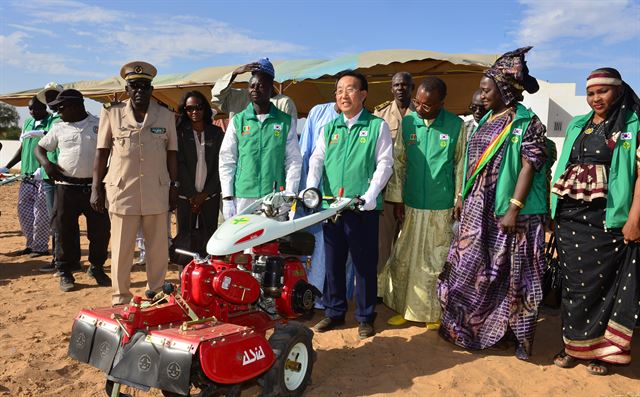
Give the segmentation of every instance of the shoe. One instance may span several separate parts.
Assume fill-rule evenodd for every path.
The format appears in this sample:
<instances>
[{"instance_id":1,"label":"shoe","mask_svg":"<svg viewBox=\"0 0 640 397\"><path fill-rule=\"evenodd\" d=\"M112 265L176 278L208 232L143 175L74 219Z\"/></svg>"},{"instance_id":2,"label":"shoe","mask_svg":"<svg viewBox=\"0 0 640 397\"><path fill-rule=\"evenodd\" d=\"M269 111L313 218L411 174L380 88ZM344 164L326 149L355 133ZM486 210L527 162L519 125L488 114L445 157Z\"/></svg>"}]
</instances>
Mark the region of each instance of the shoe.
<instances>
[{"instance_id":1,"label":"shoe","mask_svg":"<svg viewBox=\"0 0 640 397\"><path fill-rule=\"evenodd\" d=\"M375 331L373 325L373 324L365 322L360 322L358 328L358 335L361 340L366 339L375 335Z\"/></svg>"},{"instance_id":2,"label":"shoe","mask_svg":"<svg viewBox=\"0 0 640 397\"><path fill-rule=\"evenodd\" d=\"M326 317L316 324L313 328L316 332L322 333L336 328L345 324L344 318L336 318Z\"/></svg>"},{"instance_id":3,"label":"shoe","mask_svg":"<svg viewBox=\"0 0 640 397\"><path fill-rule=\"evenodd\" d=\"M28 248L23 249L23 250L18 252L17 255L20 256L31 254L33 252L32 249L27 247Z\"/></svg>"},{"instance_id":4,"label":"shoe","mask_svg":"<svg viewBox=\"0 0 640 397\"><path fill-rule=\"evenodd\" d=\"M427 330L437 330L439 329L441 324L440 321L435 321L437 322L426 322L426 326Z\"/></svg>"},{"instance_id":5,"label":"shoe","mask_svg":"<svg viewBox=\"0 0 640 397\"><path fill-rule=\"evenodd\" d=\"M74 281L75 283L75 281L73 277L69 275L62 275L60 279L60 290L63 292L67 292L72 291L75 287Z\"/></svg>"},{"instance_id":6,"label":"shoe","mask_svg":"<svg viewBox=\"0 0 640 397\"><path fill-rule=\"evenodd\" d=\"M578 360L573 357L568 355L565 350L564 347L560 352L555 355L554 358L553 363L557 366L563 368L571 368L575 366L576 365Z\"/></svg>"},{"instance_id":7,"label":"shoe","mask_svg":"<svg viewBox=\"0 0 640 397\"><path fill-rule=\"evenodd\" d=\"M398 314L393 316L387 320L387 324L393 326L400 326L405 324L408 322L402 315Z\"/></svg>"},{"instance_id":8,"label":"shoe","mask_svg":"<svg viewBox=\"0 0 640 397\"><path fill-rule=\"evenodd\" d=\"M47 251L32 251L29 256L32 258L41 257L41 256L45 256L49 255L49 252Z\"/></svg>"},{"instance_id":9,"label":"shoe","mask_svg":"<svg viewBox=\"0 0 640 397\"><path fill-rule=\"evenodd\" d=\"M53 272L57 270L56 267L55 263L56 262L52 261L51 262L39 268L39 271L44 273Z\"/></svg>"},{"instance_id":10,"label":"shoe","mask_svg":"<svg viewBox=\"0 0 640 397\"><path fill-rule=\"evenodd\" d=\"M106 274L102 266L91 265L86 274L95 279L97 284L101 286L112 286L112 280Z\"/></svg>"}]
</instances>

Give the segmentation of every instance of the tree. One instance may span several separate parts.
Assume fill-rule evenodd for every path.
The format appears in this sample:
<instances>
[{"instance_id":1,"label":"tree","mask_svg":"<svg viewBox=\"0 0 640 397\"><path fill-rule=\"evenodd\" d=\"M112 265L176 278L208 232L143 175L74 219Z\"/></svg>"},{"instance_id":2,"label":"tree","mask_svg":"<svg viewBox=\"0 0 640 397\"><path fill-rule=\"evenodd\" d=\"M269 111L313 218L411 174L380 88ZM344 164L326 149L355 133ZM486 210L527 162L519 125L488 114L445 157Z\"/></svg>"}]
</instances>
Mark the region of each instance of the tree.
<instances>
[{"instance_id":1,"label":"tree","mask_svg":"<svg viewBox=\"0 0 640 397\"><path fill-rule=\"evenodd\" d=\"M0 102L0 128L17 127L20 119L19 115L14 106L13 106Z\"/></svg>"}]
</instances>

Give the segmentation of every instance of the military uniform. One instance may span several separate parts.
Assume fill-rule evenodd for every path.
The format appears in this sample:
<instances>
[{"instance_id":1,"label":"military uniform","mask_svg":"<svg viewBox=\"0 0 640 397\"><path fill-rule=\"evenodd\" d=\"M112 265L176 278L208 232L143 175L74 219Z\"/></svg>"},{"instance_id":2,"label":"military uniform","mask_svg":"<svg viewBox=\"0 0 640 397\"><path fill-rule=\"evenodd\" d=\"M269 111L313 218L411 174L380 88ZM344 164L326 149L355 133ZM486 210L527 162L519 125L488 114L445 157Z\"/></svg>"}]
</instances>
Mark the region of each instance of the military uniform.
<instances>
[{"instance_id":1,"label":"military uniform","mask_svg":"<svg viewBox=\"0 0 640 397\"><path fill-rule=\"evenodd\" d=\"M130 272L133 261L136 234L140 223L145 237L146 251L147 289L158 291L163 285L168 263L167 216L169 209L169 198L170 178L167 166L167 151L177 151L177 139L174 113L151 100L143 123L137 123L130 100L104 107L100 119L97 149L111 149L111 157L109 169L104 179L107 205L111 220L112 251L111 270L114 290L112 297L112 304L128 303L132 296L129 290L130 284Z\"/></svg>"},{"instance_id":2,"label":"military uniform","mask_svg":"<svg viewBox=\"0 0 640 397\"><path fill-rule=\"evenodd\" d=\"M383 210L380 215L379 228L379 251L377 268L380 273L390 256L394 242L396 241L400 228L400 226L394 215L394 205L385 201L383 205ZM402 122L402 118L414 110L412 105L403 113L398 106L395 100L391 100L383 103L375 107L374 115L384 119L389 126L391 136L394 143Z\"/></svg>"}]
</instances>

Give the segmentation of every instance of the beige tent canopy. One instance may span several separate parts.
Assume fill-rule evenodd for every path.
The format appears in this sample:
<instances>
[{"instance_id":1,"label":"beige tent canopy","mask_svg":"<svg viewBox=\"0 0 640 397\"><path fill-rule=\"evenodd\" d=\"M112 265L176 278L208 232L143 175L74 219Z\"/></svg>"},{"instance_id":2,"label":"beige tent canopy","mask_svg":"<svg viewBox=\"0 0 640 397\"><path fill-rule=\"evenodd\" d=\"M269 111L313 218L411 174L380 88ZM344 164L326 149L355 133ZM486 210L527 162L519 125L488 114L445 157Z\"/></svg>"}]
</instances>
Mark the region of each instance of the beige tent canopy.
<instances>
[{"instance_id":1,"label":"beige tent canopy","mask_svg":"<svg viewBox=\"0 0 640 397\"><path fill-rule=\"evenodd\" d=\"M427 76L438 76L446 82L448 89L446 106L449 110L460 114L468 112L468 106L472 93L476 90L483 71L497 59L497 55L469 54L451 54L420 50L379 50L344 56L331 60L291 60L274 62L276 73L277 89L294 99L300 115L306 115L312 106L333 100L334 78L343 69L356 69L365 75L369 82L369 94L366 104L370 108L391 98L390 89L390 81L393 74L400 71L411 72L416 82ZM210 98L210 91L216 80L235 69L238 65L231 66L209 67L190 72L156 76L154 80L154 97L175 110L182 95L188 90L198 90ZM87 80L63 84L65 88L73 88L82 92L85 96L101 102L119 100L127 96L124 90L124 81L117 76L103 80ZM0 95L0 101L19 106L26 106L28 101L40 89L32 89L25 91ZM246 86L247 75L239 76L234 85L239 87Z\"/></svg>"}]
</instances>

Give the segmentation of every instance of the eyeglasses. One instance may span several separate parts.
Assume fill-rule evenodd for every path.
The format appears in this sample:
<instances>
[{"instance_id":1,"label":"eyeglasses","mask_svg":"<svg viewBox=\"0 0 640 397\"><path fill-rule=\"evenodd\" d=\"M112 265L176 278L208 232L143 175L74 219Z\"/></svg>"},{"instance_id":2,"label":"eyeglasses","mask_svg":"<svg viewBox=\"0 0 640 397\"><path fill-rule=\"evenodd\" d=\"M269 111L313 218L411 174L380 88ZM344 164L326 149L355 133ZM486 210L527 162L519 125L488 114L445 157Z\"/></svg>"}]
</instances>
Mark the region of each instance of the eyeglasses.
<instances>
[{"instance_id":1,"label":"eyeglasses","mask_svg":"<svg viewBox=\"0 0 640 397\"><path fill-rule=\"evenodd\" d=\"M132 83L134 84L129 84L127 85L130 89L135 91L136 90L145 91L151 88L151 84L149 83Z\"/></svg>"},{"instance_id":2,"label":"eyeglasses","mask_svg":"<svg viewBox=\"0 0 640 397\"><path fill-rule=\"evenodd\" d=\"M201 104L197 104L197 105L184 106L186 107L184 108L186 112L202 111L204 108L205 107Z\"/></svg>"},{"instance_id":3,"label":"eyeglasses","mask_svg":"<svg viewBox=\"0 0 640 397\"><path fill-rule=\"evenodd\" d=\"M345 94L347 95L351 95L357 92L362 90L354 87L346 87L348 88L336 90L335 93L336 96L341 96Z\"/></svg>"},{"instance_id":4,"label":"eyeglasses","mask_svg":"<svg viewBox=\"0 0 640 397\"><path fill-rule=\"evenodd\" d=\"M474 112L478 111L482 111L484 110L484 106L482 105L470 105L469 108L470 111Z\"/></svg>"}]
</instances>

